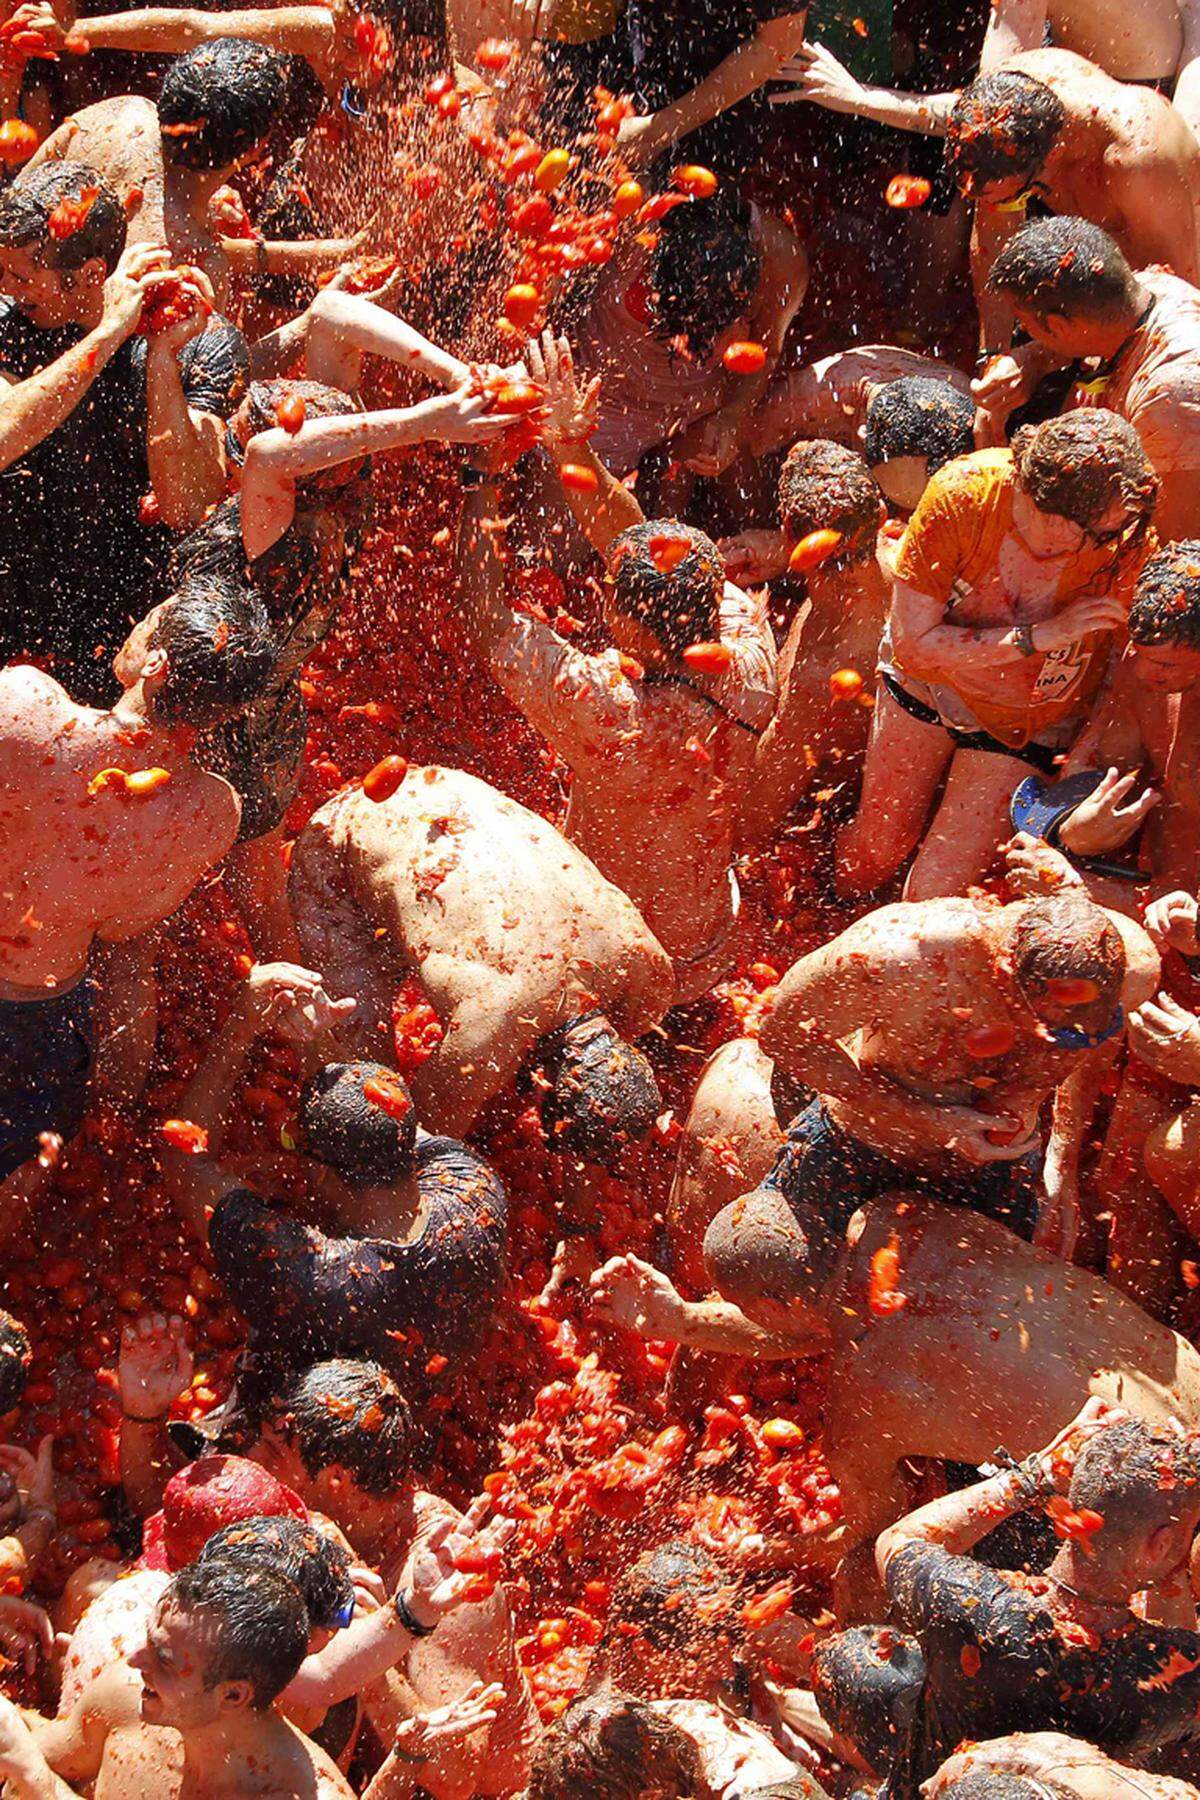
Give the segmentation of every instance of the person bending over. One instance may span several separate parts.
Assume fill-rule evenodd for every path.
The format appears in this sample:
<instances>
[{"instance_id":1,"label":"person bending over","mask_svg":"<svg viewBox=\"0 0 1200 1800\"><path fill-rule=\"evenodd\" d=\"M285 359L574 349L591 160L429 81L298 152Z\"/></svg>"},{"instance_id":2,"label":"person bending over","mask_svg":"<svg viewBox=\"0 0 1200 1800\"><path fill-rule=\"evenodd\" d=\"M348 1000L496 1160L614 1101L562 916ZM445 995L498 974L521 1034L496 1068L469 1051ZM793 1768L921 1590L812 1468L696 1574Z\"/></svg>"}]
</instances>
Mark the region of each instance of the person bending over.
<instances>
[{"instance_id":1,"label":"person bending over","mask_svg":"<svg viewBox=\"0 0 1200 1800\"><path fill-rule=\"evenodd\" d=\"M104 1000L112 1022L100 1026L93 986L107 947L128 944L167 918L234 843L240 806L230 784L198 767L194 754L197 730L235 715L265 688L275 648L264 609L235 588L199 581L184 587L167 616L119 663L124 696L108 713L77 705L53 679L28 665L0 670L0 822L0 1038L5 1048L5 1075L0 1100L0 1180L38 1152L41 1133L73 1134L81 1124L95 1036L108 1034L138 1021L141 996L123 992L113 963Z\"/></svg>"},{"instance_id":2,"label":"person bending over","mask_svg":"<svg viewBox=\"0 0 1200 1800\"><path fill-rule=\"evenodd\" d=\"M1200 1790L1187 1781L1124 1766L1091 1744L1055 1731L1034 1731L976 1744L948 1758L922 1790L926 1800L1195 1800Z\"/></svg>"},{"instance_id":3,"label":"person bending over","mask_svg":"<svg viewBox=\"0 0 1200 1800\"><path fill-rule=\"evenodd\" d=\"M1131 1419L1119 1408L1094 1400L1043 1450L1010 1470L927 1505L882 1533L876 1545L877 1570L889 1596L895 1629L919 1647L924 1668L907 1742L898 1742L888 1792L910 1796L957 1745L1025 1728L1061 1730L1137 1761L1190 1734L1200 1685L1200 1641L1188 1579L1189 1551L1200 1516L1200 1456L1196 1440ZM1043 1576L989 1568L968 1554L997 1523L1044 1505L1060 1521L1061 1547ZM861 1655L861 1632L822 1644L815 1661L815 1693L832 1725L854 1741L856 1715L870 1719L871 1690L846 1679L845 1659ZM1133 1611L1134 1597L1150 1591L1165 1605L1167 1620L1148 1624Z\"/></svg>"},{"instance_id":4,"label":"person bending over","mask_svg":"<svg viewBox=\"0 0 1200 1800\"><path fill-rule=\"evenodd\" d=\"M1071 407L1101 406L1127 420L1135 429L1160 481L1154 522L1163 541L1200 534L1200 513L1196 499L1200 457L1196 447L1195 415L1200 399L1200 290L1162 268L1133 268L1114 238L1088 219L1066 217L1030 221L1006 245L988 273L988 290L1009 305L1029 342L992 360L972 390L996 440L1010 411L1029 397L1041 376L1056 368L1070 367L1074 380L1065 403Z\"/></svg>"},{"instance_id":5,"label":"person bending over","mask_svg":"<svg viewBox=\"0 0 1200 1800\"><path fill-rule=\"evenodd\" d=\"M768 721L775 696L775 646L763 612L725 578L718 550L703 534L672 520L641 521L636 500L626 509L640 520L607 542L606 623L616 646L598 655L580 651L541 620L511 610L505 598L504 534L493 527L501 507L495 482L483 476L465 504L459 538L467 622L473 643L507 695L572 768L571 801L565 829L607 877L627 892L673 960L677 1002L695 1000L729 971L740 900L733 868L742 805L749 799L758 729ZM567 345L548 334L526 357L536 377L546 373L551 417L543 429L556 435L580 406ZM709 658L693 666L689 655Z\"/></svg>"},{"instance_id":6,"label":"person bending over","mask_svg":"<svg viewBox=\"0 0 1200 1800\"><path fill-rule=\"evenodd\" d=\"M961 193L977 203L972 261L985 355L1006 349L1014 318L1005 301L986 290L987 273L1032 199L1056 214L1089 216L1113 235L1136 268L1162 262L1187 282L1200 275L1196 209L1200 190L1200 144L1183 115L1158 93L1119 83L1083 57L1063 50L1038 48L1022 52L980 76L958 94L918 96L865 88L845 110L897 127L947 137L947 161ZM810 77L802 68L800 98Z\"/></svg>"},{"instance_id":7,"label":"person bending over","mask_svg":"<svg viewBox=\"0 0 1200 1800\"><path fill-rule=\"evenodd\" d=\"M949 464L933 478L910 523L899 553L859 812L837 839L837 886L845 896L873 891L894 876L925 833L904 892L914 901L958 892L984 876L1007 833L1011 796L1030 766L1047 773L1081 728L1102 683L1116 631L1124 626L1130 592L1155 542L1150 525L1158 482L1131 426L1110 412L1078 412L1017 433L1011 450L978 452ZM944 781L933 822L925 822Z\"/></svg>"},{"instance_id":8,"label":"person bending over","mask_svg":"<svg viewBox=\"0 0 1200 1800\"><path fill-rule=\"evenodd\" d=\"M251 1325L257 1350L305 1360L324 1355L364 1353L419 1375L433 1355L456 1366L486 1333L505 1277L507 1197L488 1165L463 1144L419 1131L415 1106L401 1077L377 1063L321 1064L315 1046L348 1003L331 1003L316 973L280 963L253 969L230 1016L178 1103L181 1114L208 1133L202 1157L169 1148L164 1159L169 1185L196 1228L203 1231L206 1205L215 1208L207 1231L217 1274ZM224 1155L225 1126L255 1042L271 1026L299 1045L312 1067L301 1093L297 1123L305 1178L300 1208L268 1199L246 1180L270 1181Z\"/></svg>"}]
</instances>

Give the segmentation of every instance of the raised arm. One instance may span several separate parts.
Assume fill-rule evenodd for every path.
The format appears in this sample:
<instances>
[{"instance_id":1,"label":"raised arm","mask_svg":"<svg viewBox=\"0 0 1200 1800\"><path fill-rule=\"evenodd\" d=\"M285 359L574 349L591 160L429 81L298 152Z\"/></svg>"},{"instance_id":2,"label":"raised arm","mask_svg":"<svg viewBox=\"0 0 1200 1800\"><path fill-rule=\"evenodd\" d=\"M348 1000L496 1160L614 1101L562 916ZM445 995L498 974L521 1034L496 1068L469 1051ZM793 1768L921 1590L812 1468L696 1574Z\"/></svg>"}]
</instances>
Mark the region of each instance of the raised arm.
<instances>
[{"instance_id":1,"label":"raised arm","mask_svg":"<svg viewBox=\"0 0 1200 1800\"><path fill-rule=\"evenodd\" d=\"M782 79L792 84L771 95L771 105L785 105L807 100L831 111L867 118L900 129L927 135L944 136L957 95L953 91L929 96L863 84L827 49L818 43L804 44L779 72Z\"/></svg>"},{"instance_id":2,"label":"raised arm","mask_svg":"<svg viewBox=\"0 0 1200 1800\"><path fill-rule=\"evenodd\" d=\"M294 434L277 427L254 436L247 448L241 488L241 512L244 546L251 561L266 552L288 530L294 516L296 482L304 477L370 455L430 441L481 445L493 442L518 421L515 415L491 412L488 399L464 388L450 396L424 401L412 407L324 418L307 422Z\"/></svg>"},{"instance_id":3,"label":"raised arm","mask_svg":"<svg viewBox=\"0 0 1200 1800\"><path fill-rule=\"evenodd\" d=\"M985 74L1002 66L1009 58L1022 52L1041 49L1045 43L1048 9L1047 0L996 0L991 8L979 61L979 73Z\"/></svg>"},{"instance_id":4,"label":"raised arm","mask_svg":"<svg viewBox=\"0 0 1200 1800\"><path fill-rule=\"evenodd\" d=\"M465 386L472 376L469 364L442 349L401 318L366 297L326 287L315 299L307 312L306 367L310 377L350 392L358 390L363 355L378 355L424 376L443 389L452 390Z\"/></svg>"},{"instance_id":5,"label":"raised arm","mask_svg":"<svg viewBox=\"0 0 1200 1800\"><path fill-rule=\"evenodd\" d=\"M188 269L177 274L180 298L189 307L184 317L160 331L148 333L146 374L147 390L146 442L150 481L163 525L180 532L196 528L225 493L224 427L221 419L190 407L178 361L179 351L203 331L214 306L211 285L201 271Z\"/></svg>"},{"instance_id":6,"label":"raised arm","mask_svg":"<svg viewBox=\"0 0 1200 1800\"><path fill-rule=\"evenodd\" d=\"M563 493L584 536L603 557L620 533L645 521L638 499L618 480L590 448L587 441L597 424L601 385L597 376L580 390L568 341L547 330L540 340L529 343L526 361L533 379L545 390L545 406L540 426L543 444L563 483Z\"/></svg>"},{"instance_id":7,"label":"raised arm","mask_svg":"<svg viewBox=\"0 0 1200 1800\"><path fill-rule=\"evenodd\" d=\"M436 1774L438 1757L446 1747L487 1729L494 1723L506 1694L500 1685L477 1682L459 1697L438 1708L406 1719L398 1726L392 1750L364 1792L363 1800L411 1800L422 1784L422 1773L428 1764Z\"/></svg>"},{"instance_id":8,"label":"raised arm","mask_svg":"<svg viewBox=\"0 0 1200 1800\"><path fill-rule=\"evenodd\" d=\"M1017 1467L938 1499L914 1511L881 1533L876 1542L876 1564L880 1579L886 1583L888 1567L903 1550L917 1543L965 1556L996 1525L1069 1488L1073 1463L1086 1443L1106 1427L1130 1416L1123 1409L1095 1397L1088 1400L1076 1418L1041 1451L1033 1454Z\"/></svg>"},{"instance_id":9,"label":"raised arm","mask_svg":"<svg viewBox=\"0 0 1200 1800\"><path fill-rule=\"evenodd\" d=\"M70 35L85 40L89 48L176 55L227 37L244 39L308 61L323 82L333 67L337 46L337 29L333 10L325 5L300 5L213 12L184 7L153 7L77 19Z\"/></svg>"},{"instance_id":10,"label":"raised arm","mask_svg":"<svg viewBox=\"0 0 1200 1800\"><path fill-rule=\"evenodd\" d=\"M781 74L788 60L804 42L808 6L801 5L761 24L754 36L731 52L701 83L654 114L627 121L618 138L619 149L632 163L643 164L749 97Z\"/></svg>"},{"instance_id":11,"label":"raised arm","mask_svg":"<svg viewBox=\"0 0 1200 1800\"><path fill-rule=\"evenodd\" d=\"M155 273L165 269L170 259L166 250L144 245L127 248L105 286L101 321L76 344L35 374L0 387L0 469L13 465L49 436L64 422L90 389L97 376L137 328L146 294Z\"/></svg>"}]
</instances>

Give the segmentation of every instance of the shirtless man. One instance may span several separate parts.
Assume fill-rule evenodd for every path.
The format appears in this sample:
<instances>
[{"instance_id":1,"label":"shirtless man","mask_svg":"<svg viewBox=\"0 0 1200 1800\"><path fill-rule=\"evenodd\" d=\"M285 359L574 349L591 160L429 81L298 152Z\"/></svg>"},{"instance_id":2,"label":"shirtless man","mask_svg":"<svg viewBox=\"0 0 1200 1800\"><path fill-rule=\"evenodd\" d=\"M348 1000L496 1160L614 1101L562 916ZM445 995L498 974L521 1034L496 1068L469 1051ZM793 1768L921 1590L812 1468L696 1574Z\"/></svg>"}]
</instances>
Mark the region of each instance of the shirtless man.
<instances>
[{"instance_id":1,"label":"shirtless man","mask_svg":"<svg viewBox=\"0 0 1200 1800\"><path fill-rule=\"evenodd\" d=\"M771 1176L718 1213L705 1238L704 1259L718 1299L686 1301L664 1275L634 1257L617 1258L592 1278L600 1309L614 1324L703 1352L773 1359L830 1354L821 1447L839 1487L844 1514L827 1547L833 1560L863 1548L842 1572L847 1608L838 1607L841 1622L871 1615L880 1602L868 1562L877 1534L908 1509L905 1460L921 1456L981 1466L1001 1447L1018 1457L1039 1449L1093 1394L1113 1401L1153 1424L1179 1420L1187 1431L1200 1428L1200 1353L1100 1278L1022 1241L992 1219L909 1192L871 1199L846 1236L830 1231L820 1209L793 1189L786 1149ZM767 1105L758 1124L774 1118Z\"/></svg>"},{"instance_id":2,"label":"shirtless man","mask_svg":"<svg viewBox=\"0 0 1200 1800\"><path fill-rule=\"evenodd\" d=\"M861 455L821 439L798 443L789 454L780 475L779 508L785 554L817 530L833 530L842 538L833 554L806 572L806 603L796 615L780 656L780 697L777 712L756 746L754 781L743 807L742 835L751 841L769 837L818 777L822 784L855 779L861 764L869 730L869 711L858 696L869 692L889 597L876 552L885 509L884 500Z\"/></svg>"},{"instance_id":3,"label":"shirtless man","mask_svg":"<svg viewBox=\"0 0 1200 1800\"><path fill-rule=\"evenodd\" d=\"M749 795L758 730L767 723L774 701L775 647L763 609L725 579L718 551L704 535L669 520L645 522L635 499L620 488L629 525L622 531L612 509L592 514L592 540L606 555L610 571L605 619L617 647L597 656L583 653L541 621L511 611L504 599L503 536L492 524L501 510L497 490L486 478L466 500L460 536L467 620L473 641L506 693L570 765L573 778L566 830L607 877L627 892L673 960L677 1002L695 1000L729 971L739 902L733 870L741 807ZM534 379L546 381L549 415L541 428L559 457L586 407L576 388L567 345L548 334L526 354Z\"/></svg>"},{"instance_id":4,"label":"shirtless man","mask_svg":"<svg viewBox=\"0 0 1200 1800\"><path fill-rule=\"evenodd\" d=\"M0 1179L37 1152L40 1133L72 1134L81 1122L93 1040L93 978L98 947L126 944L167 918L234 843L240 806L229 784L199 768L192 756L197 729L234 716L260 692L270 675L275 650L264 609L236 585L199 580L185 587L157 627L136 630L116 661L124 696L108 713L76 705L52 678L26 665L0 671L0 1034L6 1074L0 1104ZM135 1025L142 997L111 992L109 1005L132 1007Z\"/></svg>"},{"instance_id":5,"label":"shirtless man","mask_svg":"<svg viewBox=\"0 0 1200 1800\"><path fill-rule=\"evenodd\" d=\"M1091 1744L1057 1731L1036 1731L976 1742L948 1758L922 1790L927 1800L1035 1800L1197 1800L1200 1790L1187 1781L1124 1766ZM987 1785L998 1777L1004 1782L1000 1788Z\"/></svg>"},{"instance_id":6,"label":"shirtless man","mask_svg":"<svg viewBox=\"0 0 1200 1800\"><path fill-rule=\"evenodd\" d=\"M1133 424L1160 481L1154 524L1161 540L1200 535L1200 461L1196 425L1200 402L1200 290L1159 268L1133 270L1113 237L1084 218L1061 217L1029 222L1005 245L988 275L988 291L1004 300L1031 341L990 361L973 390L992 441L1001 441L1006 416L1030 396L1043 374L1072 364L1075 379L1065 402L1068 407L1102 406Z\"/></svg>"},{"instance_id":7,"label":"shirtless man","mask_svg":"<svg viewBox=\"0 0 1200 1800\"><path fill-rule=\"evenodd\" d=\"M1139 577L1127 620L1128 646L1110 672L1094 713L1067 759L1062 787L1030 777L1014 798L1014 826L1033 832L1077 860L1090 892L1103 905L1140 915L1146 886L1154 897L1195 886L1200 875L1200 711L1200 540L1181 540L1152 555ZM1106 858L1130 844L1143 831L1140 881L1125 881L1089 866L1090 858Z\"/></svg>"},{"instance_id":8,"label":"shirtless man","mask_svg":"<svg viewBox=\"0 0 1200 1800\"><path fill-rule=\"evenodd\" d=\"M117 194L128 216L130 243L168 246L172 261L198 266L207 275L220 307L226 302L232 275L304 273L333 266L352 250L348 241L313 241L260 247L255 239L214 236L209 208L214 195L264 140L285 105L288 91L288 59L278 51L229 36L177 57L164 76L157 106L137 95L99 101L71 116L44 142L22 172L21 180L53 160L68 158L94 168Z\"/></svg>"},{"instance_id":9,"label":"shirtless man","mask_svg":"<svg viewBox=\"0 0 1200 1800\"><path fill-rule=\"evenodd\" d=\"M176 1576L160 1600L143 1647L130 1658L142 1681L141 1722L109 1733L94 1790L96 1800L151 1800L186 1795L202 1800L249 1792L307 1794L318 1800L353 1796L353 1790L325 1754L278 1715L271 1704L298 1671L308 1647L308 1616L298 1588L267 1564L252 1570L240 1559L193 1566ZM52 1800L75 1792L54 1775L17 1711L7 1700L3 1705L0 1768L17 1800Z\"/></svg>"},{"instance_id":10,"label":"shirtless man","mask_svg":"<svg viewBox=\"0 0 1200 1800\"><path fill-rule=\"evenodd\" d=\"M345 1052L377 1060L387 1040L395 991L405 976L416 975L445 1032L440 1044L410 1079L419 1114L431 1130L464 1137L487 1100L508 1085L542 1038L567 1026L566 1039L593 1037L598 1027L611 1051L651 1028L671 1004L672 984L669 959L630 901L550 824L461 770L411 768L391 797L372 801L360 787L345 790L317 812L295 843L289 890L299 936L310 966L321 969L328 991L355 998L358 1008L337 1032ZM627 1045L630 1094L641 1086Z\"/></svg>"},{"instance_id":11,"label":"shirtless man","mask_svg":"<svg viewBox=\"0 0 1200 1800\"><path fill-rule=\"evenodd\" d=\"M1035 196L1055 213L1091 217L1114 236L1135 268L1163 262L1186 282L1200 275L1197 203L1200 198L1200 145L1184 116L1158 94L1118 82L1081 56L1064 50L1032 49L1010 57L957 94L920 96L867 88L848 110L899 128L947 136L947 157L962 193L977 202L972 261L985 354L1006 349L1013 319L1007 304L985 290L986 277L997 254L1018 225L1026 202Z\"/></svg>"},{"instance_id":12,"label":"shirtless man","mask_svg":"<svg viewBox=\"0 0 1200 1800\"><path fill-rule=\"evenodd\" d=\"M338 1360L320 1364L279 1380L254 1397L253 1408L262 1425L253 1455L339 1528L360 1560L379 1573L387 1590L413 1591L416 1573L449 1544L452 1562L457 1533L476 1533L486 1503L478 1502L464 1515L419 1485L411 1464L418 1437L415 1422L395 1385L378 1365ZM374 1682L363 1696L375 1729L389 1742L401 1718L462 1697L483 1681L499 1683L505 1694L494 1723L458 1747L440 1751L419 1773L420 1784L437 1800L472 1800L473 1796L506 1796L523 1788L539 1724L519 1658L514 1623L503 1587L489 1584L486 1597L464 1600L408 1650L401 1675ZM503 1540L508 1527L504 1520L487 1529Z\"/></svg>"},{"instance_id":13,"label":"shirtless man","mask_svg":"<svg viewBox=\"0 0 1200 1800\"><path fill-rule=\"evenodd\" d=\"M763 417L770 421L764 453L792 436L840 445L861 455L897 521L908 519L933 475L948 462L975 449L975 415L968 378L955 369L942 374L903 373L887 379L876 378L874 358L893 355L932 370L944 367L887 347L842 353L787 378L776 405L769 401ZM783 533L752 528L720 543L730 578L746 582L768 581L787 572L791 549ZM894 576L895 538L880 538L879 559L886 580ZM784 422L796 428L788 434L779 431ZM836 371L828 365L849 365Z\"/></svg>"},{"instance_id":14,"label":"shirtless man","mask_svg":"<svg viewBox=\"0 0 1200 1800\"><path fill-rule=\"evenodd\" d=\"M779 376L754 416L748 447L755 456L762 456L804 437L828 440L862 452L874 401L894 383L917 381L946 384L964 395L970 393L970 379L952 364L884 343L857 347L830 355ZM976 447L970 438L955 437L950 417L941 425L949 439L939 443L931 420L928 476L943 462ZM886 462L889 458L870 458L873 473Z\"/></svg>"}]
</instances>

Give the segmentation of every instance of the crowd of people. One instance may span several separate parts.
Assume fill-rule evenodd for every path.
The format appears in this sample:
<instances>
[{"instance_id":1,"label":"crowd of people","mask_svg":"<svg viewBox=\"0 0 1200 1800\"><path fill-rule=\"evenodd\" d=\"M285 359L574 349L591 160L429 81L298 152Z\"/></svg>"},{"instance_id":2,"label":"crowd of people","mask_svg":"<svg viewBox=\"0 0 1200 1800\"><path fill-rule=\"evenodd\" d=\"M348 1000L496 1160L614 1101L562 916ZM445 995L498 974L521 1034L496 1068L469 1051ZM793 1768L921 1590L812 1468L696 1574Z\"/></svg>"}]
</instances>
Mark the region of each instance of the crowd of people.
<instances>
[{"instance_id":1,"label":"crowd of people","mask_svg":"<svg viewBox=\"0 0 1200 1800\"><path fill-rule=\"evenodd\" d=\"M1200 1798L1200 0L996 0L974 9L800 0L336 0L78 14L74 0L2 0L0 62L0 1783L13 1800L334 1800L1111 1800Z\"/></svg>"}]
</instances>

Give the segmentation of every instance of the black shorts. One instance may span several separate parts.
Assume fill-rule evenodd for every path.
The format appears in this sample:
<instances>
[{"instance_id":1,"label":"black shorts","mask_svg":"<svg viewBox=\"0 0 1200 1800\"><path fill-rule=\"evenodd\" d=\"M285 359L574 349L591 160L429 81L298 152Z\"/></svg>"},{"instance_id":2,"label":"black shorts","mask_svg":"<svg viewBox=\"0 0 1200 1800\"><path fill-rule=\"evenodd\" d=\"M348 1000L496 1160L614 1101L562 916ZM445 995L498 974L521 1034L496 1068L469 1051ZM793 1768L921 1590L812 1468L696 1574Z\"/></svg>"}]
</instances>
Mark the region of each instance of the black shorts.
<instances>
[{"instance_id":1,"label":"black shorts","mask_svg":"<svg viewBox=\"0 0 1200 1800\"><path fill-rule=\"evenodd\" d=\"M5 1178L38 1152L40 1134L53 1131L65 1139L74 1135L82 1125L94 1048L93 1008L95 991L86 977L66 994L44 999L16 1002L0 999L0 1180Z\"/></svg>"},{"instance_id":2,"label":"black shorts","mask_svg":"<svg viewBox=\"0 0 1200 1800\"><path fill-rule=\"evenodd\" d=\"M930 706L909 692L890 673L882 672L880 677L887 692L904 711L921 722L936 725L947 732L957 747L1002 755L1024 762L1045 774L1055 774L1059 772L1063 752L1037 743L1029 743L1018 748L1006 744L984 731L971 731L949 724Z\"/></svg>"},{"instance_id":3,"label":"black shorts","mask_svg":"<svg viewBox=\"0 0 1200 1800\"><path fill-rule=\"evenodd\" d=\"M787 1141L764 1185L777 1189L792 1208L815 1210L834 1234L841 1238L853 1214L870 1200L895 1189L911 1190L948 1204L963 1206L997 1220L1027 1240L1031 1237L1039 1200L1038 1172L1033 1158L975 1166L962 1162L954 1172L936 1177L913 1170L862 1143L837 1124L818 1097L788 1127Z\"/></svg>"}]
</instances>

